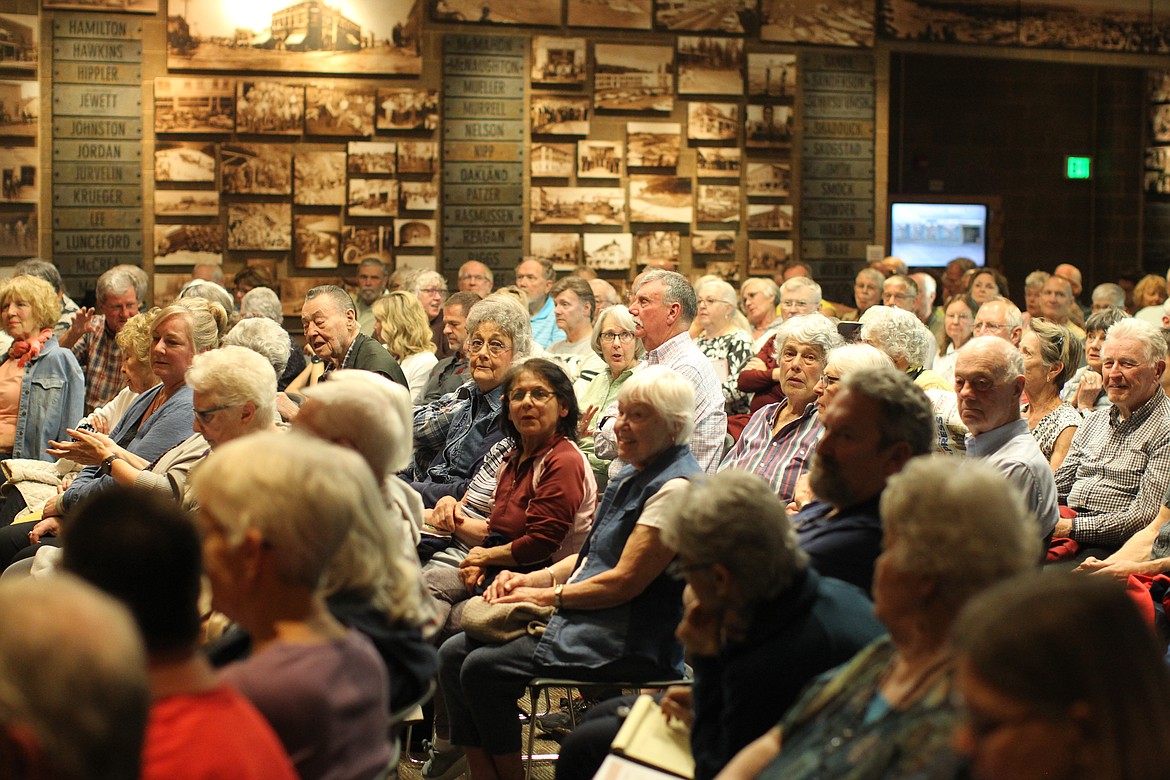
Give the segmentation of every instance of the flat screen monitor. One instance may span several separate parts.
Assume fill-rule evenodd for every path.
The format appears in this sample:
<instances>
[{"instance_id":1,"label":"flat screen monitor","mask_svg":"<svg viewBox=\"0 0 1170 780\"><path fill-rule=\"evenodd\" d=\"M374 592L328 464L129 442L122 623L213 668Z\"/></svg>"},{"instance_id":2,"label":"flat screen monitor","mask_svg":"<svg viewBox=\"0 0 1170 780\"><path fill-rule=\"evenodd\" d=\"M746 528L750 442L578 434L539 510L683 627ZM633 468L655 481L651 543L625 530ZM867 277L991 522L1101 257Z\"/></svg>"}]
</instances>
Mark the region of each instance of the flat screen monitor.
<instances>
[{"instance_id":1,"label":"flat screen monitor","mask_svg":"<svg viewBox=\"0 0 1170 780\"><path fill-rule=\"evenodd\" d=\"M891 205L891 255L901 258L909 267L944 267L956 257L968 257L979 266L986 265L988 244L989 208L985 203L942 203L893 201Z\"/></svg>"}]
</instances>

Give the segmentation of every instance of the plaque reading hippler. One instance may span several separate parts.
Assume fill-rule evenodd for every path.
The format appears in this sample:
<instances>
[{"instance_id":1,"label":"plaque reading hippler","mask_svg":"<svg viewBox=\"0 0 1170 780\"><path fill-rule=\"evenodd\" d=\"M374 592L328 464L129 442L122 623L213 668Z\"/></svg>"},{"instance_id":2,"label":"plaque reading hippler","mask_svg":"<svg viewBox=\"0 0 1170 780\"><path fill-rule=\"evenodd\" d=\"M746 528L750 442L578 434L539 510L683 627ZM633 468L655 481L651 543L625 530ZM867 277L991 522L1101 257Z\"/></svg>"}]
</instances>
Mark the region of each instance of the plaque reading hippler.
<instances>
[{"instance_id":1,"label":"plaque reading hippler","mask_svg":"<svg viewBox=\"0 0 1170 780\"><path fill-rule=\"evenodd\" d=\"M444 211L444 226L486 226L523 224L524 218L523 211L521 207L493 206L452 206Z\"/></svg>"},{"instance_id":2,"label":"plaque reading hippler","mask_svg":"<svg viewBox=\"0 0 1170 780\"><path fill-rule=\"evenodd\" d=\"M57 231L53 235L53 243L54 253L133 252L141 253L143 246L142 230L104 230L82 231Z\"/></svg>"},{"instance_id":3,"label":"plaque reading hippler","mask_svg":"<svg viewBox=\"0 0 1170 780\"><path fill-rule=\"evenodd\" d=\"M99 186L55 185L53 189L53 203L55 207L140 207L142 203L142 186Z\"/></svg>"},{"instance_id":4,"label":"plaque reading hippler","mask_svg":"<svg viewBox=\"0 0 1170 780\"><path fill-rule=\"evenodd\" d=\"M142 212L131 209L66 209L58 208L53 211L53 229L69 230L88 229L101 229L105 230L142 228Z\"/></svg>"},{"instance_id":5,"label":"plaque reading hippler","mask_svg":"<svg viewBox=\"0 0 1170 780\"><path fill-rule=\"evenodd\" d=\"M138 85L142 84L142 66L138 64L122 64L56 61L53 67L53 79L55 83L73 83Z\"/></svg>"},{"instance_id":6,"label":"plaque reading hippler","mask_svg":"<svg viewBox=\"0 0 1170 780\"><path fill-rule=\"evenodd\" d=\"M54 141L52 149L54 161L128 162L141 160L141 143L137 141L70 140Z\"/></svg>"},{"instance_id":7,"label":"plaque reading hippler","mask_svg":"<svg viewBox=\"0 0 1170 780\"><path fill-rule=\"evenodd\" d=\"M142 136L143 124L142 118L60 117L55 117L53 121L53 139L83 139L140 140Z\"/></svg>"},{"instance_id":8,"label":"plaque reading hippler","mask_svg":"<svg viewBox=\"0 0 1170 780\"><path fill-rule=\"evenodd\" d=\"M142 87L71 85L53 85L53 115L74 115L108 117L141 117L142 109Z\"/></svg>"},{"instance_id":9,"label":"plaque reading hippler","mask_svg":"<svg viewBox=\"0 0 1170 780\"><path fill-rule=\"evenodd\" d=\"M486 161L509 162L523 162L523 145L509 142L502 143L486 142L448 142L443 144L443 161Z\"/></svg>"},{"instance_id":10,"label":"plaque reading hippler","mask_svg":"<svg viewBox=\"0 0 1170 780\"><path fill-rule=\"evenodd\" d=\"M88 38L102 40L114 39L133 40L141 41L143 30L141 18L82 14L68 14L56 13L53 20L53 34L55 38Z\"/></svg>"},{"instance_id":11,"label":"plaque reading hippler","mask_svg":"<svg viewBox=\"0 0 1170 780\"><path fill-rule=\"evenodd\" d=\"M143 59L143 47L141 41L131 41L93 40L66 38L56 38L53 43L53 51L54 61L60 60L105 63L141 63Z\"/></svg>"},{"instance_id":12,"label":"plaque reading hippler","mask_svg":"<svg viewBox=\"0 0 1170 780\"><path fill-rule=\"evenodd\" d=\"M521 260L525 221L522 207L525 170L524 141L527 125L524 97L527 75L525 63L529 39L519 37L452 34L444 37L443 124L443 267L452 269L469 260L477 260L496 270L513 266Z\"/></svg>"},{"instance_id":13,"label":"plaque reading hippler","mask_svg":"<svg viewBox=\"0 0 1170 780\"><path fill-rule=\"evenodd\" d=\"M58 162L53 165L52 181L56 183L80 183L129 184L142 182L142 169L140 164L130 163L100 163Z\"/></svg>"}]
</instances>

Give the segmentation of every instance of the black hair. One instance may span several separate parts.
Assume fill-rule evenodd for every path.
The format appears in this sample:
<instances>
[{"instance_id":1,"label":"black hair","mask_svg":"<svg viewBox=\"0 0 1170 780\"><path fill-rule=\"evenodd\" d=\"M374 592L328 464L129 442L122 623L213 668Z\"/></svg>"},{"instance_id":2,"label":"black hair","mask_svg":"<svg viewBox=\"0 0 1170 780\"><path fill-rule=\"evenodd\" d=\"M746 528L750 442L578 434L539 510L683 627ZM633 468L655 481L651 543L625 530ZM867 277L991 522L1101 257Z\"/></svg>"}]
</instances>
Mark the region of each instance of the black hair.
<instances>
[{"instance_id":1,"label":"black hair","mask_svg":"<svg viewBox=\"0 0 1170 780\"><path fill-rule=\"evenodd\" d=\"M518 431L510 419L510 408L509 397L513 385L522 373L531 373L549 385L562 408L567 409L567 414L558 420L556 431L571 441L576 441L579 415L579 408L572 382L564 369L557 363L544 358L531 358L511 366L503 381L503 397L504 408L501 417L501 427L507 436L518 442L520 438Z\"/></svg>"}]
</instances>

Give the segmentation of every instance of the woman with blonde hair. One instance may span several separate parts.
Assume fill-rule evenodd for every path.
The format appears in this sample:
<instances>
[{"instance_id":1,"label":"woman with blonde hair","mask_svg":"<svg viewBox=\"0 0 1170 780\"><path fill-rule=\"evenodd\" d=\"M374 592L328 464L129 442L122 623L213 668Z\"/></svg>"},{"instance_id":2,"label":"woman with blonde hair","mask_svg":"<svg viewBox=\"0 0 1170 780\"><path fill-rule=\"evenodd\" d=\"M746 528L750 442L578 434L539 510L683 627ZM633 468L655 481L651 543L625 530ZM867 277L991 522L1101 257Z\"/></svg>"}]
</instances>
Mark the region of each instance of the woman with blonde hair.
<instances>
[{"instance_id":1,"label":"woman with blonde hair","mask_svg":"<svg viewBox=\"0 0 1170 780\"><path fill-rule=\"evenodd\" d=\"M424 389L431 370L438 361L430 324L416 295L399 290L377 299L371 307L375 318L374 338L384 345L399 364L406 376L413 401L418 401Z\"/></svg>"},{"instance_id":2,"label":"woman with blonde hair","mask_svg":"<svg viewBox=\"0 0 1170 780\"><path fill-rule=\"evenodd\" d=\"M1024 411L1029 428L1054 472L1059 468L1068 452L1072 440L1081 421L1081 415L1067 402L1061 400L1060 392L1083 358L1084 352L1080 340L1075 338L1069 329L1041 318L1033 318L1023 332L1019 346L1025 369L1024 388L1028 401Z\"/></svg>"},{"instance_id":3,"label":"woman with blonde hair","mask_svg":"<svg viewBox=\"0 0 1170 780\"><path fill-rule=\"evenodd\" d=\"M696 290L698 297L698 313L695 321L702 328L694 344L705 354L715 367L719 377L725 401L725 410L728 415L748 413L748 393L738 389L738 378L741 370L754 354L752 337L748 334L746 321L737 308L737 293L731 285L721 280L712 280L701 284Z\"/></svg>"}]
</instances>

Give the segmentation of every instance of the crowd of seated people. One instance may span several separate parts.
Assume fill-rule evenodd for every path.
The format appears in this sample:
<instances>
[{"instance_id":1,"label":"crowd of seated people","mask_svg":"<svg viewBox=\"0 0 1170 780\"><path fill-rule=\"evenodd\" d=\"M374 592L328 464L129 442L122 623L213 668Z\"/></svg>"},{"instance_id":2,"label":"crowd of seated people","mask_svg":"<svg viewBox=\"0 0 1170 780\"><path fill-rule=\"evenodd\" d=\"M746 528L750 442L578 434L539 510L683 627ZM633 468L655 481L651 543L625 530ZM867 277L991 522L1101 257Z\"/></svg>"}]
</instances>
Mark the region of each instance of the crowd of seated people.
<instances>
[{"instance_id":1,"label":"crowd of seated people","mask_svg":"<svg viewBox=\"0 0 1170 780\"><path fill-rule=\"evenodd\" d=\"M118 265L97 279L94 309L70 301L51 262L25 260L0 288L8 344L0 358L0 615L23 628L0 637L0 750L39 776L86 776L203 777L365 779L397 776L399 711L436 697L424 779L519 780L524 774L517 701L536 676L605 684L692 679L657 695L664 716L688 732L697 778L1163 776L1170 757L1148 748L1169 725L1166 598L1170 571L1170 316L1163 277L1097 287L1083 306L1081 272L1069 263L1028 275L1016 302L1001 272L958 257L936 278L889 257L858 272L849 303L828 302L802 262L742 284L649 268L620 290L585 269L560 277L548 262L530 257L508 272L518 286L496 287L496 269L466 262L449 296L444 276L362 262L353 288L325 284L284 303L262 269L191 281L175 301L152 309L142 270ZM563 746L559 777L591 777L606 757L631 700L598 703ZM29 672L27 659L50 659L63 676ZM1075 614L1114 627L1107 632L1080 631ZM1119 704L1116 688L1143 693ZM93 678L71 683L79 663Z\"/></svg>"}]
</instances>

